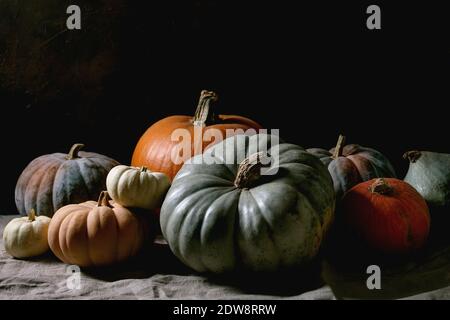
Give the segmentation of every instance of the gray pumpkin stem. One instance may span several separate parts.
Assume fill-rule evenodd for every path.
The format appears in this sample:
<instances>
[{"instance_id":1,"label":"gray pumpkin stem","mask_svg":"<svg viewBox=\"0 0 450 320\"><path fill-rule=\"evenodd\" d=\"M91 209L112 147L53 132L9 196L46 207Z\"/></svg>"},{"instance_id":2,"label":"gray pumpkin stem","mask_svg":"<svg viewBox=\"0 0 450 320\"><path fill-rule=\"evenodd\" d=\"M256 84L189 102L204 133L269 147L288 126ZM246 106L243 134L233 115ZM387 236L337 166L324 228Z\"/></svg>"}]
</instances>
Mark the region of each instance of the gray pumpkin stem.
<instances>
[{"instance_id":1,"label":"gray pumpkin stem","mask_svg":"<svg viewBox=\"0 0 450 320\"><path fill-rule=\"evenodd\" d=\"M107 191L102 191L99 196L98 203L97 202L97 207L106 206L112 208L114 207L110 204L109 200L111 199Z\"/></svg>"},{"instance_id":2,"label":"gray pumpkin stem","mask_svg":"<svg viewBox=\"0 0 450 320\"><path fill-rule=\"evenodd\" d=\"M341 134L340 134L332 157L333 159L337 159L338 157L342 156L343 152L344 145L345 141L345 136L344 136Z\"/></svg>"},{"instance_id":3,"label":"gray pumpkin stem","mask_svg":"<svg viewBox=\"0 0 450 320\"><path fill-rule=\"evenodd\" d=\"M212 101L214 102L218 100L217 94L211 91L203 90L202 89L198 104L195 114L193 118L193 124L197 126L204 126L208 120L208 122L213 122L215 121L214 117L214 113L210 113L210 102Z\"/></svg>"},{"instance_id":4,"label":"gray pumpkin stem","mask_svg":"<svg viewBox=\"0 0 450 320\"><path fill-rule=\"evenodd\" d=\"M382 178L378 178L380 179L376 179L374 183L370 186L370 189L372 193L377 193L383 195L388 195L393 193L393 189L394 190L386 180Z\"/></svg>"},{"instance_id":5,"label":"gray pumpkin stem","mask_svg":"<svg viewBox=\"0 0 450 320\"><path fill-rule=\"evenodd\" d=\"M415 163L421 156L422 155L420 151L414 150L413 151L409 151L404 153L403 158L413 163Z\"/></svg>"},{"instance_id":6,"label":"gray pumpkin stem","mask_svg":"<svg viewBox=\"0 0 450 320\"><path fill-rule=\"evenodd\" d=\"M78 158L79 158L78 153L84 146L84 144L74 144L71 148L67 156L67 157L68 160L72 160Z\"/></svg>"},{"instance_id":7,"label":"gray pumpkin stem","mask_svg":"<svg viewBox=\"0 0 450 320\"><path fill-rule=\"evenodd\" d=\"M236 187L241 189L250 187L260 178L261 174L261 169L264 165L262 159L267 157L264 152L259 152L253 154L246 158L240 163L237 174L234 184Z\"/></svg>"}]
</instances>

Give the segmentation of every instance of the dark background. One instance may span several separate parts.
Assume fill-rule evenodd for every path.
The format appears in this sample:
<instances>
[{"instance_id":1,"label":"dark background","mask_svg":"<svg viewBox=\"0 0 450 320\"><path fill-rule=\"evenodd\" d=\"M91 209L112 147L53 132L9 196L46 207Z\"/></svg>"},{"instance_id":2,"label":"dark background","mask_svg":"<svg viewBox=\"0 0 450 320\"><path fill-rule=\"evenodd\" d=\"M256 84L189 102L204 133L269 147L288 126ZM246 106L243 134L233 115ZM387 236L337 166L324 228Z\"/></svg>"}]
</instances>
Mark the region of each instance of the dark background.
<instances>
[{"instance_id":1,"label":"dark background","mask_svg":"<svg viewBox=\"0 0 450 320\"><path fill-rule=\"evenodd\" d=\"M14 190L17 179L24 167L38 155L55 152L66 152L74 142L84 142L86 150L104 153L128 165L137 140L149 125L167 115L194 113L200 89L214 90L220 95L219 112L246 115L268 128L279 128L282 139L308 147L333 147L339 133L344 133L350 142L377 148L390 158L402 178L408 165L401 158L404 151L417 148L450 153L447 126L449 52L446 10L436 1L411 2L321 1L271 2L251 1L133 1L117 0L67 1L55 0L23 1L5 0L0 3L0 90L2 154L2 174L1 213L15 213ZM82 10L82 31L67 31L65 26L68 4L79 4ZM369 4L379 4L382 11L382 30L369 31L366 27L366 9Z\"/></svg>"}]
</instances>

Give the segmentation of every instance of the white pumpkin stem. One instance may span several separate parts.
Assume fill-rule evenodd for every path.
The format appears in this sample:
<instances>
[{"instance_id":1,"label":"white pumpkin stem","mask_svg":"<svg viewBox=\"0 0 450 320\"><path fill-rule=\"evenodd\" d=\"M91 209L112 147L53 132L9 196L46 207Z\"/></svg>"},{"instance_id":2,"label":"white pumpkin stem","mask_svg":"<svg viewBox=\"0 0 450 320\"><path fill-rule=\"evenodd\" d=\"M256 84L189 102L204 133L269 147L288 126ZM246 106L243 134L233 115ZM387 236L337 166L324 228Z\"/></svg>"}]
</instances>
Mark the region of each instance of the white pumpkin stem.
<instances>
[{"instance_id":1,"label":"white pumpkin stem","mask_svg":"<svg viewBox=\"0 0 450 320\"><path fill-rule=\"evenodd\" d=\"M142 166L139 171L142 173L149 171L148 170L148 168L144 166Z\"/></svg>"},{"instance_id":2,"label":"white pumpkin stem","mask_svg":"<svg viewBox=\"0 0 450 320\"><path fill-rule=\"evenodd\" d=\"M340 134L336 145L335 148L334 153L332 157L333 159L337 159L338 157L342 156L343 152L343 149L345 141L345 136L344 136L341 134Z\"/></svg>"},{"instance_id":3,"label":"white pumpkin stem","mask_svg":"<svg viewBox=\"0 0 450 320\"><path fill-rule=\"evenodd\" d=\"M110 203L109 201L110 199L109 195L107 191L102 191L100 194L97 205L98 207L105 206L112 208L113 208Z\"/></svg>"},{"instance_id":4,"label":"white pumpkin stem","mask_svg":"<svg viewBox=\"0 0 450 320\"><path fill-rule=\"evenodd\" d=\"M78 153L84 146L84 144L74 144L71 148L67 156L67 157L68 160L72 160L78 158L79 158Z\"/></svg>"},{"instance_id":5,"label":"white pumpkin stem","mask_svg":"<svg viewBox=\"0 0 450 320\"><path fill-rule=\"evenodd\" d=\"M413 163L414 163L421 157L422 153L420 151L414 150L413 151L409 151L404 153L403 158Z\"/></svg>"},{"instance_id":6,"label":"white pumpkin stem","mask_svg":"<svg viewBox=\"0 0 450 320\"><path fill-rule=\"evenodd\" d=\"M266 162L265 160L263 164L262 158L267 159L267 157L264 152L259 152L251 155L243 160L240 164L238 170L237 175L235 179L234 184L237 188L249 188L260 178L261 174L261 169Z\"/></svg>"},{"instance_id":7,"label":"white pumpkin stem","mask_svg":"<svg viewBox=\"0 0 450 320\"><path fill-rule=\"evenodd\" d=\"M370 191L373 193L377 193L383 195L387 195L392 194L394 189L393 188L385 179L381 178L377 179L376 179L374 183L370 186Z\"/></svg>"},{"instance_id":8,"label":"white pumpkin stem","mask_svg":"<svg viewBox=\"0 0 450 320\"><path fill-rule=\"evenodd\" d=\"M36 215L35 209L31 209L28 214L28 218L30 222L35 221Z\"/></svg>"},{"instance_id":9,"label":"white pumpkin stem","mask_svg":"<svg viewBox=\"0 0 450 320\"><path fill-rule=\"evenodd\" d=\"M203 126L208 121L214 122L214 113L209 114L211 113L209 112L210 106L210 102L213 101L217 101L218 97L216 93L212 92L213 91L202 90L201 93L198 104L195 114L193 118L193 124L197 126Z\"/></svg>"}]
</instances>

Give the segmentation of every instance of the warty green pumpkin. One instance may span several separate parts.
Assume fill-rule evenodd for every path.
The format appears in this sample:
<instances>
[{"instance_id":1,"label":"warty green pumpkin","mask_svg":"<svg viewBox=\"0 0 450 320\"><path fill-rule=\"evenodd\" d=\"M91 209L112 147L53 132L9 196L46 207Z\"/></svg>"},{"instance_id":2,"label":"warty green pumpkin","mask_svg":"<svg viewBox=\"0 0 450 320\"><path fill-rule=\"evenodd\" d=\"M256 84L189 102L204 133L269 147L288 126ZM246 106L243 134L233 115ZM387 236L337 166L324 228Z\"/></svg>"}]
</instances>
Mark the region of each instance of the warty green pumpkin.
<instances>
[{"instance_id":1,"label":"warty green pumpkin","mask_svg":"<svg viewBox=\"0 0 450 320\"><path fill-rule=\"evenodd\" d=\"M161 208L160 220L162 232L174 254L184 263L198 272L219 273L244 270L251 271L273 271L280 268L303 265L315 257L333 219L335 198L332 179L325 166L314 156L297 145L278 142L272 135L258 134L253 136L239 135L229 138L207 150L204 155L197 155L184 164L176 176ZM263 176L261 169L266 170Z\"/></svg>"}]
</instances>

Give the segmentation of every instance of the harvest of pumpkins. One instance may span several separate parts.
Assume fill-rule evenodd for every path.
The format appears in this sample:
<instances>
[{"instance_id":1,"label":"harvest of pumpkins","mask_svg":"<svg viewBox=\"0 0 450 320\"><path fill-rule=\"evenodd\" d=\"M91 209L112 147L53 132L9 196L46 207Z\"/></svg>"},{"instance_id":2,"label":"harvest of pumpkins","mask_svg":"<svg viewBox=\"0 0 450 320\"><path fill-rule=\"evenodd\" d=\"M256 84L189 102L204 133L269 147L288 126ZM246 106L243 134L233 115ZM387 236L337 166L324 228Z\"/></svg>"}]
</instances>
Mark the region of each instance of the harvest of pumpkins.
<instances>
[{"instance_id":1,"label":"harvest of pumpkins","mask_svg":"<svg viewBox=\"0 0 450 320\"><path fill-rule=\"evenodd\" d=\"M38 256L50 251L62 262L83 267L99 267L120 263L137 255L145 245L154 242L153 224L158 218L162 235L171 251L180 261L195 271L210 273L275 271L285 268L307 265L317 257L335 220L342 219L346 232L351 232L363 242L369 252L381 252L393 255L403 255L421 250L426 246L436 207L448 208L450 203L450 155L426 151L408 151L404 156L411 164L404 180L399 179L390 161L379 151L356 144L345 145L345 137L340 135L334 148L303 148L270 134L257 132L262 126L255 121L239 115L220 115L214 113L214 104L218 98L214 92L203 90L194 116L170 116L151 125L136 144L129 167L105 155L82 151L83 144L74 144L67 154L57 153L41 156L30 162L18 179L15 192L17 211L25 217L12 220L3 231L4 248L12 257L23 259ZM190 140L192 151L181 155L182 163L174 163L173 155L180 156L177 142L173 138L173 132L180 128L192 134L197 130L206 136L211 129L227 135L222 141L202 139L200 148L195 148L199 141ZM249 134L247 129L252 129L257 133Z\"/></svg>"}]
</instances>

